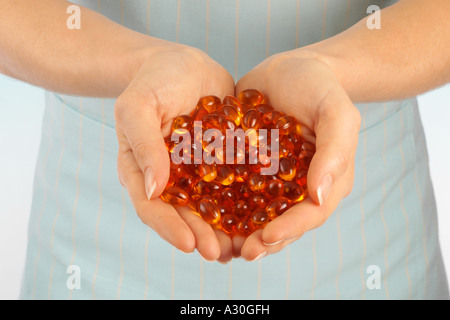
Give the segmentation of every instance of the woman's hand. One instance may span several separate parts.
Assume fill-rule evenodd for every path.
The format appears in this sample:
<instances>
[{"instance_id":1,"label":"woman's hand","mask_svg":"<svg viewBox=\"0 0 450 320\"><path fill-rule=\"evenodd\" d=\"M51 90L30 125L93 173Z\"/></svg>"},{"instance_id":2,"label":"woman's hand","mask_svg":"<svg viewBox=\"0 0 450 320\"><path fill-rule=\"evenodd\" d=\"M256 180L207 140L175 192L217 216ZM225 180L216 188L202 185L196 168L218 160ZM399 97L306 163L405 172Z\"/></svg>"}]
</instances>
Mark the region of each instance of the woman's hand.
<instances>
[{"instance_id":1,"label":"woman's hand","mask_svg":"<svg viewBox=\"0 0 450 320\"><path fill-rule=\"evenodd\" d=\"M351 192L354 176L354 161L360 125L360 114L342 87L329 66L316 55L301 49L274 55L257 66L239 81L236 88L236 94L248 88L258 89L266 96L273 107L295 117L303 125L305 138L316 144L316 152L311 162L307 177L309 197L266 225L264 229L255 232L245 239L239 238L233 240L234 250L241 253L242 257L248 260L253 260L268 254L278 252L288 244L298 239L306 232L322 225L333 212L341 200Z\"/></svg>"},{"instance_id":2,"label":"woman's hand","mask_svg":"<svg viewBox=\"0 0 450 320\"><path fill-rule=\"evenodd\" d=\"M126 89L117 100L115 107L116 131L119 144L118 161L118 172L121 183L127 190L140 219L154 230L164 239L184 252L192 252L195 248L206 259L224 261L231 259L232 251L231 239L221 231L215 231L197 215L186 207L176 209L158 198L168 182L169 175L170 159L163 139L170 134L172 121L177 116L190 113L202 96L215 95L221 98L229 94L234 95L235 83L230 74L222 67L200 50L181 45L161 41L161 47L146 59Z\"/></svg>"}]
</instances>

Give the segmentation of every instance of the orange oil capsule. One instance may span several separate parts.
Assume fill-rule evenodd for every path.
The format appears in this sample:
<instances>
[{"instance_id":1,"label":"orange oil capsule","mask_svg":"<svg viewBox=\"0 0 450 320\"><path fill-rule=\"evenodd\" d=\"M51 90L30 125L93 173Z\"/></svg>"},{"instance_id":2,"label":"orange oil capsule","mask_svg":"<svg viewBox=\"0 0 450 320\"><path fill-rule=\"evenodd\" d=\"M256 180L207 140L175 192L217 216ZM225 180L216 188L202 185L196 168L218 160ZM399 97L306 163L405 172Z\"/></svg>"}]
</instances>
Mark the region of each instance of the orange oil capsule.
<instances>
[{"instance_id":1,"label":"orange oil capsule","mask_svg":"<svg viewBox=\"0 0 450 320\"><path fill-rule=\"evenodd\" d=\"M216 181L220 183L225 186L227 186L233 183L234 181L234 172L230 166L226 165L219 165L217 166L216 167L216 178L215 176Z\"/></svg>"},{"instance_id":2,"label":"orange oil capsule","mask_svg":"<svg viewBox=\"0 0 450 320\"><path fill-rule=\"evenodd\" d=\"M266 199L266 198L263 194L259 193L250 193L248 197L248 202L251 209L257 208L259 207L263 207L267 204Z\"/></svg>"},{"instance_id":3,"label":"orange oil capsule","mask_svg":"<svg viewBox=\"0 0 450 320\"><path fill-rule=\"evenodd\" d=\"M237 200L234 206L233 211L234 216L235 216L240 219L242 219L247 216L248 216L250 212L250 208L246 200Z\"/></svg>"},{"instance_id":4,"label":"orange oil capsule","mask_svg":"<svg viewBox=\"0 0 450 320\"><path fill-rule=\"evenodd\" d=\"M284 193L283 191L284 197L285 197L292 201L296 203L302 201L305 197L305 191L300 185L293 181L286 181L283 183Z\"/></svg>"},{"instance_id":5,"label":"orange oil capsule","mask_svg":"<svg viewBox=\"0 0 450 320\"><path fill-rule=\"evenodd\" d=\"M251 192L246 183L235 183L231 186L239 195L241 200L242 199L248 199L249 195L250 197L250 192Z\"/></svg>"},{"instance_id":6,"label":"orange oil capsule","mask_svg":"<svg viewBox=\"0 0 450 320\"><path fill-rule=\"evenodd\" d=\"M267 183L267 187L265 188L265 192L266 196L270 199L278 198L282 196L284 188L283 181L279 179L272 179Z\"/></svg>"},{"instance_id":7,"label":"orange oil capsule","mask_svg":"<svg viewBox=\"0 0 450 320\"><path fill-rule=\"evenodd\" d=\"M261 115L264 114L274 111L273 107L267 104L260 104L255 107L255 108Z\"/></svg>"},{"instance_id":8,"label":"orange oil capsule","mask_svg":"<svg viewBox=\"0 0 450 320\"><path fill-rule=\"evenodd\" d=\"M261 175L257 173L253 172L252 174L251 172L248 178L247 184L250 190L254 192L261 192L265 189L266 185L266 181L265 176Z\"/></svg>"},{"instance_id":9,"label":"orange oil capsule","mask_svg":"<svg viewBox=\"0 0 450 320\"><path fill-rule=\"evenodd\" d=\"M286 198L282 197L276 199L268 205L265 209L267 213L270 220L272 220L279 216L289 209L292 205L292 201Z\"/></svg>"},{"instance_id":10,"label":"orange oil capsule","mask_svg":"<svg viewBox=\"0 0 450 320\"><path fill-rule=\"evenodd\" d=\"M241 103L237 97L230 95L226 95L228 96L225 96L222 102L223 105L229 105L233 106L239 110L241 106Z\"/></svg>"},{"instance_id":11,"label":"orange oil capsule","mask_svg":"<svg viewBox=\"0 0 450 320\"><path fill-rule=\"evenodd\" d=\"M251 214L251 221L257 230L258 229L262 228L268 223L269 219L268 213L267 213L265 208L256 208Z\"/></svg>"},{"instance_id":12,"label":"orange oil capsule","mask_svg":"<svg viewBox=\"0 0 450 320\"><path fill-rule=\"evenodd\" d=\"M275 124L277 123L278 119L284 115L282 112L275 110L264 113L261 117L261 120L264 125L269 128L275 128Z\"/></svg>"},{"instance_id":13,"label":"orange oil capsule","mask_svg":"<svg viewBox=\"0 0 450 320\"><path fill-rule=\"evenodd\" d=\"M236 232L239 222L239 220L232 214L224 214L226 215L222 215L220 222L220 226L222 230L226 232L226 233L233 234Z\"/></svg>"},{"instance_id":14,"label":"orange oil capsule","mask_svg":"<svg viewBox=\"0 0 450 320\"><path fill-rule=\"evenodd\" d=\"M242 236L244 237L248 237L251 234L256 230L256 228L249 218L242 220L238 223L237 229L237 233Z\"/></svg>"},{"instance_id":15,"label":"orange oil capsule","mask_svg":"<svg viewBox=\"0 0 450 320\"><path fill-rule=\"evenodd\" d=\"M238 201L239 197L235 190L232 188L225 188L220 191L220 202L224 204L226 206L231 207L235 205L236 201Z\"/></svg>"},{"instance_id":16,"label":"orange oil capsule","mask_svg":"<svg viewBox=\"0 0 450 320\"><path fill-rule=\"evenodd\" d=\"M246 131L249 129L253 129L258 130L260 127L261 123L260 116L259 112L253 109L248 110L243 117L241 125L243 130Z\"/></svg>"},{"instance_id":17,"label":"orange oil capsule","mask_svg":"<svg viewBox=\"0 0 450 320\"><path fill-rule=\"evenodd\" d=\"M209 114L209 112L206 108L202 107L197 107L191 114L192 120L195 121L201 121L205 116Z\"/></svg>"},{"instance_id":18,"label":"orange oil capsule","mask_svg":"<svg viewBox=\"0 0 450 320\"><path fill-rule=\"evenodd\" d=\"M239 99L241 103L246 104L252 107L254 107L260 104L264 103L264 98L263 94L259 91L254 89L246 89L248 90L241 91L238 95L238 99Z\"/></svg>"},{"instance_id":19,"label":"orange oil capsule","mask_svg":"<svg viewBox=\"0 0 450 320\"><path fill-rule=\"evenodd\" d=\"M219 115L219 119L220 129L225 136L228 129L231 130L235 131L237 128L237 126L233 119L230 119L232 118L226 115L223 114Z\"/></svg>"},{"instance_id":20,"label":"orange oil capsule","mask_svg":"<svg viewBox=\"0 0 450 320\"><path fill-rule=\"evenodd\" d=\"M286 181L290 181L294 179L296 174L296 168L295 164L292 159L287 157L284 157L280 159L279 163L279 167L278 176L282 179Z\"/></svg>"},{"instance_id":21,"label":"orange oil capsule","mask_svg":"<svg viewBox=\"0 0 450 320\"><path fill-rule=\"evenodd\" d=\"M198 108L202 107L206 109L209 113L216 111L221 104L221 100L216 96L212 95L208 96L206 96L201 98L198 103L197 106Z\"/></svg>"},{"instance_id":22,"label":"orange oil capsule","mask_svg":"<svg viewBox=\"0 0 450 320\"><path fill-rule=\"evenodd\" d=\"M207 198L202 198L197 204L197 211L200 215L207 223L212 224L216 224L220 219L220 212L218 207L214 202Z\"/></svg>"},{"instance_id":23,"label":"orange oil capsule","mask_svg":"<svg viewBox=\"0 0 450 320\"><path fill-rule=\"evenodd\" d=\"M226 116L234 122L236 126L239 126L241 123L242 116L240 114L238 110L235 106L231 105L223 105L219 110L220 113Z\"/></svg>"},{"instance_id":24,"label":"orange oil capsule","mask_svg":"<svg viewBox=\"0 0 450 320\"><path fill-rule=\"evenodd\" d=\"M173 206L184 206L188 204L189 198L187 192L180 188L175 186L167 186L161 195L162 200L172 205Z\"/></svg>"},{"instance_id":25,"label":"orange oil capsule","mask_svg":"<svg viewBox=\"0 0 450 320\"><path fill-rule=\"evenodd\" d=\"M183 177L179 177L172 185L180 188L188 193L190 193L196 181L196 178L193 176L181 176Z\"/></svg>"},{"instance_id":26,"label":"orange oil capsule","mask_svg":"<svg viewBox=\"0 0 450 320\"><path fill-rule=\"evenodd\" d=\"M309 168L310 164L311 161L313 156L313 153L314 152L302 150L298 156L298 160L299 166L306 169Z\"/></svg>"},{"instance_id":27,"label":"orange oil capsule","mask_svg":"<svg viewBox=\"0 0 450 320\"><path fill-rule=\"evenodd\" d=\"M185 129L189 132L192 128L193 124L193 118L189 115L181 115L177 117L176 117L173 122L172 125L172 131L174 131L180 129Z\"/></svg>"},{"instance_id":28,"label":"orange oil capsule","mask_svg":"<svg viewBox=\"0 0 450 320\"><path fill-rule=\"evenodd\" d=\"M207 182L209 182L215 179L217 175L217 173L216 166L203 163L202 164L196 165L196 167L195 172L198 174L199 178Z\"/></svg>"},{"instance_id":29,"label":"orange oil capsule","mask_svg":"<svg viewBox=\"0 0 450 320\"><path fill-rule=\"evenodd\" d=\"M221 127L219 115L218 113L211 113L206 115L201 119L204 130L211 129L220 129Z\"/></svg>"},{"instance_id":30,"label":"orange oil capsule","mask_svg":"<svg viewBox=\"0 0 450 320\"><path fill-rule=\"evenodd\" d=\"M218 204L219 211L222 218L225 215L232 215L232 207L221 204Z\"/></svg>"},{"instance_id":31,"label":"orange oil capsule","mask_svg":"<svg viewBox=\"0 0 450 320\"><path fill-rule=\"evenodd\" d=\"M308 141L303 141L302 146L301 144L301 149L305 151L315 152L316 151L315 149L315 145L312 143Z\"/></svg>"},{"instance_id":32,"label":"orange oil capsule","mask_svg":"<svg viewBox=\"0 0 450 320\"><path fill-rule=\"evenodd\" d=\"M285 115L278 118L278 119L275 124L275 128L279 130L279 134L280 136L289 134L290 133L295 132L296 121L295 118Z\"/></svg>"},{"instance_id":33,"label":"orange oil capsule","mask_svg":"<svg viewBox=\"0 0 450 320\"><path fill-rule=\"evenodd\" d=\"M303 168L299 168L297 171L296 175L295 180L298 184L304 187L306 187L307 183L307 170Z\"/></svg>"},{"instance_id":34,"label":"orange oil capsule","mask_svg":"<svg viewBox=\"0 0 450 320\"><path fill-rule=\"evenodd\" d=\"M206 191L211 195L213 195L221 191L222 189L222 185L218 182L214 180L213 181L207 182L206 187Z\"/></svg>"},{"instance_id":35,"label":"orange oil capsule","mask_svg":"<svg viewBox=\"0 0 450 320\"><path fill-rule=\"evenodd\" d=\"M249 174L249 170L246 164L236 164L233 169L234 169L235 181L239 182L243 182L246 181Z\"/></svg>"}]
</instances>

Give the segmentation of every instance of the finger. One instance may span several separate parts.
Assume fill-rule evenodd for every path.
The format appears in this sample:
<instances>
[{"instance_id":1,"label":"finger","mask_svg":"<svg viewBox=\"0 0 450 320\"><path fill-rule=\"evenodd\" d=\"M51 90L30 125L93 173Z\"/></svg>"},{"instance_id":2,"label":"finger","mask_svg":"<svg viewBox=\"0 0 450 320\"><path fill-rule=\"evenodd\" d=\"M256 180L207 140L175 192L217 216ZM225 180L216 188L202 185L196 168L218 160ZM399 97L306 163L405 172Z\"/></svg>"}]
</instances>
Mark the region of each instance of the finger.
<instances>
[{"instance_id":1,"label":"finger","mask_svg":"<svg viewBox=\"0 0 450 320\"><path fill-rule=\"evenodd\" d=\"M201 217L188 207L181 207L176 209L180 215L180 217L184 220L191 230L195 238L196 244L196 248L201 256L206 260L211 261L219 259L221 253L221 249L218 238L216 233L210 225L204 221Z\"/></svg>"},{"instance_id":2,"label":"finger","mask_svg":"<svg viewBox=\"0 0 450 320\"><path fill-rule=\"evenodd\" d=\"M156 106L157 100L153 95L148 95L145 103L140 103L139 97L134 97L133 93L123 94L117 101L115 107L115 112L116 124L122 132L123 136L117 138L125 138L133 153L139 167L145 178L144 189L146 193L147 199L155 199L160 195L167 183L169 176L169 157L161 131L161 124L156 111Z\"/></svg>"},{"instance_id":3,"label":"finger","mask_svg":"<svg viewBox=\"0 0 450 320\"><path fill-rule=\"evenodd\" d=\"M262 230L257 230L246 238L242 246L241 251L242 258L248 261L255 261L267 255L267 251L266 247L263 243L262 236Z\"/></svg>"},{"instance_id":4,"label":"finger","mask_svg":"<svg viewBox=\"0 0 450 320\"><path fill-rule=\"evenodd\" d=\"M233 251L233 257L236 258L241 256L241 250L246 238L243 237L239 235L235 235L232 239Z\"/></svg>"},{"instance_id":5,"label":"finger","mask_svg":"<svg viewBox=\"0 0 450 320\"><path fill-rule=\"evenodd\" d=\"M311 197L317 204L323 205L333 187L333 185L346 171L349 166L353 163L353 159L356 151L361 118L357 109L356 109L343 89L337 87L330 91L323 99L318 107L314 128L316 139L316 151L310 164L307 177L308 183L308 190ZM341 186L347 191L351 188L353 182L352 180Z\"/></svg>"},{"instance_id":6,"label":"finger","mask_svg":"<svg viewBox=\"0 0 450 320\"><path fill-rule=\"evenodd\" d=\"M144 176L134 159L134 155L130 150L124 153L119 149L118 166L122 183L127 190L134 207L138 215L142 222L150 227L165 240L183 252L192 252L195 248L195 239L194 235L187 224L179 215L175 208L158 198L149 201L145 192L144 185Z\"/></svg>"},{"instance_id":7,"label":"finger","mask_svg":"<svg viewBox=\"0 0 450 320\"><path fill-rule=\"evenodd\" d=\"M214 229L216 235L219 242L220 249L221 251L220 256L217 260L222 263L226 263L230 261L232 259L233 255L233 247L231 238L224 232L220 230L216 229Z\"/></svg>"}]
</instances>

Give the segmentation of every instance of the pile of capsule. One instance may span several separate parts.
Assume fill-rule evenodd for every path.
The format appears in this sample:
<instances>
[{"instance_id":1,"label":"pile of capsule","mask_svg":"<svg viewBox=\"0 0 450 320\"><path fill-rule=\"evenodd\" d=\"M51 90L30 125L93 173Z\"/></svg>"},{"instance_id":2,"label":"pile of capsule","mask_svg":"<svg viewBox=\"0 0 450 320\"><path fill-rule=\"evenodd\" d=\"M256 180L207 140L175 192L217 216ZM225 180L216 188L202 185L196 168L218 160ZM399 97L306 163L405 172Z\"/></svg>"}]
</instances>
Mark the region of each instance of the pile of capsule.
<instances>
[{"instance_id":1,"label":"pile of capsule","mask_svg":"<svg viewBox=\"0 0 450 320\"><path fill-rule=\"evenodd\" d=\"M307 195L307 171L312 157L315 151L315 146L302 138L302 128L295 118L276 110L265 102L265 98L259 90L250 89L240 92L239 97L227 96L221 101L217 96L206 96L200 99L195 109L188 115L181 115L173 121L172 132L181 129L188 130L193 138L194 134L194 121L201 121L202 126L201 130L202 134L208 129L218 129L225 134L227 129L256 129L278 129L278 147L279 167L275 175L261 175L261 168L268 165L257 156L257 164L249 164L249 149L249 140L245 144L245 150L233 149L235 160L231 165L225 162L208 164L203 161L191 161L189 165L185 163L177 164L171 161L169 181L160 198L174 206L189 206L207 222L231 235L240 235L246 237L256 230L262 228L269 222L282 214L295 204L304 200ZM170 136L165 140L169 155L174 152L175 143ZM271 130L267 130L267 147L271 146ZM200 144L205 150L209 142ZM226 154L226 142L222 145ZM189 156L194 157L194 149ZM191 147L195 148L196 144L192 142ZM240 158L245 156L245 162Z\"/></svg>"}]
</instances>

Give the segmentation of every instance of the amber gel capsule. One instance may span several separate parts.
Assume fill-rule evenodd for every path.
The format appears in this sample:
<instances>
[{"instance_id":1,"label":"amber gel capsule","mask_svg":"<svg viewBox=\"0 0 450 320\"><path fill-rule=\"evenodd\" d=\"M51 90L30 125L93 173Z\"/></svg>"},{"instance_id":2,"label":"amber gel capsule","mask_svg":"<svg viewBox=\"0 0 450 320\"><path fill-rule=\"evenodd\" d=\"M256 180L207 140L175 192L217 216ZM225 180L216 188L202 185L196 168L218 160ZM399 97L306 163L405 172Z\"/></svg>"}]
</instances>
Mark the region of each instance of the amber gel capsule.
<instances>
[{"instance_id":1,"label":"amber gel capsule","mask_svg":"<svg viewBox=\"0 0 450 320\"><path fill-rule=\"evenodd\" d=\"M212 224L216 224L220 219L220 213L219 208L214 202L207 198L203 198L198 202L197 207L197 211L200 215L207 223Z\"/></svg>"},{"instance_id":2,"label":"amber gel capsule","mask_svg":"<svg viewBox=\"0 0 450 320\"><path fill-rule=\"evenodd\" d=\"M169 186L162 192L161 197L163 200L167 202L173 206L183 206L187 205L189 201L189 197L186 191L185 191L179 187L173 186Z\"/></svg>"}]
</instances>

